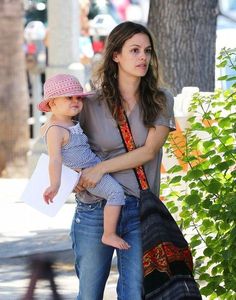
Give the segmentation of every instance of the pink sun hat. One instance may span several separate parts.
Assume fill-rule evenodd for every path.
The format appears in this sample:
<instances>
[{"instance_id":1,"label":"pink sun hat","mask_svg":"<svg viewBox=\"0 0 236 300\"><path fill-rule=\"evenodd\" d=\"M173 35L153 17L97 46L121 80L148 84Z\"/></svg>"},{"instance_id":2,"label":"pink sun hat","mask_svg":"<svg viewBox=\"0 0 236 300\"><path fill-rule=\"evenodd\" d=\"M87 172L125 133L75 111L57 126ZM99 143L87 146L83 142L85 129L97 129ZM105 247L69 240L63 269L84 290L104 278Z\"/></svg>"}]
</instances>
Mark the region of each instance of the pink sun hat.
<instances>
[{"instance_id":1,"label":"pink sun hat","mask_svg":"<svg viewBox=\"0 0 236 300\"><path fill-rule=\"evenodd\" d=\"M94 94L94 92L84 92L82 87L79 81L75 76L67 74L58 74L46 80L44 84L44 97L42 101L38 104L38 109L43 112L48 112L50 111L50 107L48 105L49 101L54 98L59 97L63 97L63 96L67 97L78 96L85 97Z\"/></svg>"}]
</instances>

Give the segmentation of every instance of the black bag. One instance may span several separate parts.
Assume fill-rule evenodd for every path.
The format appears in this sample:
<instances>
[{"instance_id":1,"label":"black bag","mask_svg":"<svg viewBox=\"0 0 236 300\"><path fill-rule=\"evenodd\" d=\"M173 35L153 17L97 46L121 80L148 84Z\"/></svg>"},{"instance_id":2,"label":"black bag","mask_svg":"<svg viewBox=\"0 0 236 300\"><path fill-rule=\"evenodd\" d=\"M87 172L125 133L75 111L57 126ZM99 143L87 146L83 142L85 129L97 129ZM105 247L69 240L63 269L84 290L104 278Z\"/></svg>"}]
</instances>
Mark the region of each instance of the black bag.
<instances>
[{"instance_id":1,"label":"black bag","mask_svg":"<svg viewBox=\"0 0 236 300\"><path fill-rule=\"evenodd\" d=\"M143 269L144 273L143 286L143 299L148 300L188 300L197 300L202 299L197 285L192 274L193 270L193 264L192 255L187 242L176 222L164 204L149 188L149 187L143 166L138 166L134 171L140 187L140 212L142 239L143 257ZM136 148L133 139L130 127L124 111L121 107L118 112L118 118L119 122L118 126L125 146L127 151L131 151Z\"/></svg>"},{"instance_id":2,"label":"black bag","mask_svg":"<svg viewBox=\"0 0 236 300\"><path fill-rule=\"evenodd\" d=\"M141 190L140 201L141 199L141 225L142 237L143 257L144 279L143 285L144 289L144 299L187 299L191 300L198 299L202 299L197 285L192 275L193 267L192 255L187 242L177 224L168 210L161 200L154 195L149 189L145 190Z\"/></svg>"}]
</instances>

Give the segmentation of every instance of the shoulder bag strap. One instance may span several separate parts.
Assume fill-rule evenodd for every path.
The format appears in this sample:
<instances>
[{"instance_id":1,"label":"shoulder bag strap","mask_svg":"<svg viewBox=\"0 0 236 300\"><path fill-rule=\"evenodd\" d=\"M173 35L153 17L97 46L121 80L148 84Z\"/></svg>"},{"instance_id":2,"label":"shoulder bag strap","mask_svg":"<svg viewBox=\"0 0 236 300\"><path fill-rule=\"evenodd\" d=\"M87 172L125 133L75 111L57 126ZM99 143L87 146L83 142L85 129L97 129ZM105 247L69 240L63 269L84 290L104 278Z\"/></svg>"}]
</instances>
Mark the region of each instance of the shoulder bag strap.
<instances>
[{"instance_id":1,"label":"shoulder bag strap","mask_svg":"<svg viewBox=\"0 0 236 300\"><path fill-rule=\"evenodd\" d=\"M128 119L123 108L120 106L118 109L118 127L121 134L121 136L127 152L136 149L136 147L132 134ZM134 171L141 190L145 190L149 189L149 185L147 179L143 166L139 166L135 168L134 167Z\"/></svg>"}]
</instances>

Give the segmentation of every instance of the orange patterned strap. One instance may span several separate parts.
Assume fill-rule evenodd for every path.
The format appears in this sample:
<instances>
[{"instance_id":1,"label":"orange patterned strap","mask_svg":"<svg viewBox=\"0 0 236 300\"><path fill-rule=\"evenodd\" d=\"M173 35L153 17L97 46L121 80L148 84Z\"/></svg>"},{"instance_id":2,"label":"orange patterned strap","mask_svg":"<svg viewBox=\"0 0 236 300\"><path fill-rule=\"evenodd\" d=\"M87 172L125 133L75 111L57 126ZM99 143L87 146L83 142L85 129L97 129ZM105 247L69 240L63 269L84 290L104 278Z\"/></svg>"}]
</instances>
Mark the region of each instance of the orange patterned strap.
<instances>
[{"instance_id":1,"label":"orange patterned strap","mask_svg":"<svg viewBox=\"0 0 236 300\"><path fill-rule=\"evenodd\" d=\"M129 125L127 117L123 108L119 106L118 113L118 121L119 119L118 127L120 131L121 135L127 151L131 151L137 148L134 142L130 126ZM145 190L149 188L148 182L147 179L143 166L139 166L134 169L134 171L137 179L141 190Z\"/></svg>"}]
</instances>

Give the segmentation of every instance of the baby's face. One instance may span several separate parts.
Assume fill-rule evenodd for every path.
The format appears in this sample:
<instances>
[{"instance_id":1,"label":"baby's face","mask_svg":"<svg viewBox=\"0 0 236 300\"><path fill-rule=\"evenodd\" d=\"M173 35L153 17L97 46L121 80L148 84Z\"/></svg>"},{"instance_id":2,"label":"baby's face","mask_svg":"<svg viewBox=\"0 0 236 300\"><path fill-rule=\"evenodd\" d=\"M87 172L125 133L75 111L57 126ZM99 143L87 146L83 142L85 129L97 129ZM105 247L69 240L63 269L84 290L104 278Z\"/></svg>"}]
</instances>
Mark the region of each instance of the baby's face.
<instances>
[{"instance_id":1,"label":"baby's face","mask_svg":"<svg viewBox=\"0 0 236 300\"><path fill-rule=\"evenodd\" d=\"M73 116L74 116L80 113L83 107L83 98L78 96L73 96L69 97L59 97L54 99L54 104L57 110L57 112L59 112L66 115Z\"/></svg>"},{"instance_id":2,"label":"baby's face","mask_svg":"<svg viewBox=\"0 0 236 300\"><path fill-rule=\"evenodd\" d=\"M71 97L64 97L67 98L69 100L71 108L76 109L74 110L78 110L77 114L82 110L83 106L83 98L79 96L73 96Z\"/></svg>"}]
</instances>

